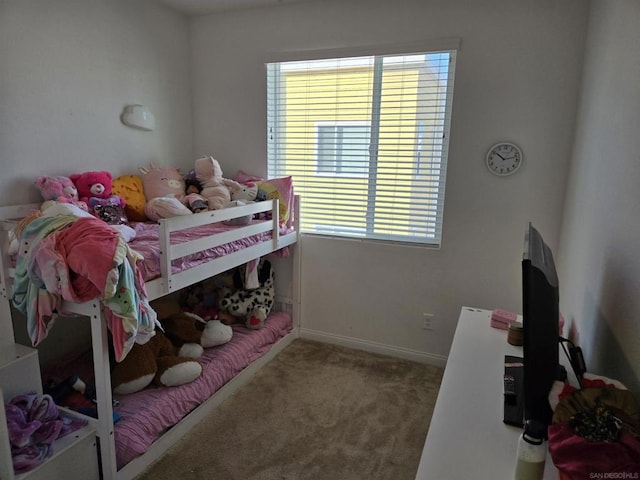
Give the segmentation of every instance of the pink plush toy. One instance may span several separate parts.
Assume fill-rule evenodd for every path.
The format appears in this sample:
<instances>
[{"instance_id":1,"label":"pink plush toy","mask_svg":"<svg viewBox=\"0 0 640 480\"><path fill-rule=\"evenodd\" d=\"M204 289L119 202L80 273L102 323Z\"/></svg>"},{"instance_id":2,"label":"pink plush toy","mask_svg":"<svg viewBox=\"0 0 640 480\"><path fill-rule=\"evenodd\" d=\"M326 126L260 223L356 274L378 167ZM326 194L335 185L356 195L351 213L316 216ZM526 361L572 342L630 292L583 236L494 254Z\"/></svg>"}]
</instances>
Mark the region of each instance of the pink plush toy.
<instances>
[{"instance_id":1,"label":"pink plush toy","mask_svg":"<svg viewBox=\"0 0 640 480\"><path fill-rule=\"evenodd\" d=\"M178 169L173 167L159 167L151 164L149 168L139 168L142 175L143 188L146 200L145 213L148 218L153 221L157 221L163 218L168 218L180 215L192 214L192 211L184 205L185 189L185 182L182 175Z\"/></svg>"},{"instance_id":2,"label":"pink plush toy","mask_svg":"<svg viewBox=\"0 0 640 480\"><path fill-rule=\"evenodd\" d=\"M196 159L194 167L196 177L202 188L201 195L207 199L209 210L215 210L227 207L231 199L231 191L242 189L242 185L233 180L223 178L223 173L218 161L211 156L205 156L200 158Z\"/></svg>"},{"instance_id":3,"label":"pink plush toy","mask_svg":"<svg viewBox=\"0 0 640 480\"><path fill-rule=\"evenodd\" d=\"M88 171L88 172L72 174L70 178L76 186L80 200L91 206L98 204L104 204L103 200L108 200L107 204L112 205L118 204L121 208L125 206L125 201L120 197L116 195L111 195L112 181L112 175L106 171ZM89 209L90 213L94 213L92 208Z\"/></svg>"},{"instance_id":4,"label":"pink plush toy","mask_svg":"<svg viewBox=\"0 0 640 480\"><path fill-rule=\"evenodd\" d=\"M41 176L36 179L35 184L40 191L45 203L51 201L51 202L70 203L79 207L86 211L88 210L86 203L79 200L78 192L73 182L70 178L63 176Z\"/></svg>"}]
</instances>

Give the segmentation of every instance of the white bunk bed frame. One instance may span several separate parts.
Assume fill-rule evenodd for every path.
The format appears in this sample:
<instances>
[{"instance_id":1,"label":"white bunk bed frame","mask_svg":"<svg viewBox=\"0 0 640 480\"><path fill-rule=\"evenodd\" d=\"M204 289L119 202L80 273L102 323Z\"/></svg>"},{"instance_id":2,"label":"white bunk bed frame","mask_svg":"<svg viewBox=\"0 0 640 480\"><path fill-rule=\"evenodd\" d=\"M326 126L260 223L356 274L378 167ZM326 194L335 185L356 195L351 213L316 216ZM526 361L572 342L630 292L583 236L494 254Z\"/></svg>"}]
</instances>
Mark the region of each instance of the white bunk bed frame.
<instances>
[{"instance_id":1,"label":"white bunk bed frame","mask_svg":"<svg viewBox=\"0 0 640 480\"><path fill-rule=\"evenodd\" d=\"M160 220L159 229L161 277L145 283L149 300L156 299L285 247L291 246L299 241L299 196L295 196L293 232L280 235L279 226L279 200L273 199L243 206ZM293 247L292 262L292 297L276 297L276 302L287 307L292 316L294 328L291 333L281 339L263 356L251 364L154 442L145 453L134 459L121 469L117 469L109 359L107 323L102 317L100 301L96 300L80 304L64 303L64 311L90 317L96 388L98 419L92 419L98 440L102 479L117 480L127 480L133 478L161 457L163 453L215 408L241 386L248 382L257 371L298 336L299 318L299 255ZM23 218L39 208L39 203L0 207L0 250L0 338L14 342L14 332L11 317L12 280L13 274L8 252L10 230L15 224L17 219ZM271 231L272 239L214 259L183 272L172 274L171 269L172 260L194 253L267 231ZM170 233L193 227L229 220L234 218L267 212L271 212L272 220L235 228L226 232L170 246ZM0 453L0 462L6 461L6 454Z\"/></svg>"}]
</instances>

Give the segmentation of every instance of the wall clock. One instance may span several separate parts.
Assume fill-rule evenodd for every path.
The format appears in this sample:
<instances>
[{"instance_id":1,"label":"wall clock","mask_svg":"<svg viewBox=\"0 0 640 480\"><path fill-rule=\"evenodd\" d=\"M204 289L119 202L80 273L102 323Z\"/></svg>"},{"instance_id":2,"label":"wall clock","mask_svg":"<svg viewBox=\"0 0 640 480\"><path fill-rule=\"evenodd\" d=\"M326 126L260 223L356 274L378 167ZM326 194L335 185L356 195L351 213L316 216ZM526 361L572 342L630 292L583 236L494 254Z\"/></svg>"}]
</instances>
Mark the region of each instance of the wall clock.
<instances>
[{"instance_id":1,"label":"wall clock","mask_svg":"<svg viewBox=\"0 0 640 480\"><path fill-rule=\"evenodd\" d=\"M519 169L523 162L523 157L521 149L515 144L507 142L501 142L492 146L487 153L485 159L486 165L490 172L498 176L507 176L513 174Z\"/></svg>"}]
</instances>

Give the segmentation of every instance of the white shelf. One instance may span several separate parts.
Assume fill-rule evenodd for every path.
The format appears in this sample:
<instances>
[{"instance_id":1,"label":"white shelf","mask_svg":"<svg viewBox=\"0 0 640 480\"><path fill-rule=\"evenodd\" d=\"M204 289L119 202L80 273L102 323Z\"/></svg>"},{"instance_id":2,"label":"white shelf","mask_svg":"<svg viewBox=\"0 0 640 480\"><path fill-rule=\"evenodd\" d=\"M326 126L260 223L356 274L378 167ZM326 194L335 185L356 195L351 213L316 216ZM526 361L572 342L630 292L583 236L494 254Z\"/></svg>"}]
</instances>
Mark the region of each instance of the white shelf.
<instances>
[{"instance_id":1,"label":"white shelf","mask_svg":"<svg viewBox=\"0 0 640 480\"><path fill-rule=\"evenodd\" d=\"M416 480L450 480L465 478L491 479L505 479L514 478L517 444L521 429L503 423L503 389L504 355L523 356L522 348L507 344L506 331L490 327L491 311L463 307L458 322L416 477ZM558 473L549 455L546 458L544 479L558 479Z\"/></svg>"},{"instance_id":2,"label":"white shelf","mask_svg":"<svg viewBox=\"0 0 640 480\"><path fill-rule=\"evenodd\" d=\"M99 473L97 453L95 420L66 409L59 409L70 415L88 420L87 425L59 439L54 443L51 456L44 462L33 470L18 475L14 474L4 405L0 412L0 479L5 480L48 480L57 478L85 480L98 479ZM5 403L18 395L28 393L43 394L37 350L32 348L2 340L0 344L0 395Z\"/></svg>"},{"instance_id":3,"label":"white shelf","mask_svg":"<svg viewBox=\"0 0 640 480\"><path fill-rule=\"evenodd\" d=\"M27 393L35 393L42 394L42 388L39 364L37 350L18 344L2 340L0 343L0 386L3 391L3 398L5 402L10 400L17 395Z\"/></svg>"},{"instance_id":4,"label":"white shelf","mask_svg":"<svg viewBox=\"0 0 640 480\"><path fill-rule=\"evenodd\" d=\"M68 480L76 479L81 480L99 479L99 474L96 443L96 431L92 425L88 424L83 428L57 440L54 444L52 456L33 470L14 476L15 480L49 480L58 478Z\"/></svg>"}]
</instances>

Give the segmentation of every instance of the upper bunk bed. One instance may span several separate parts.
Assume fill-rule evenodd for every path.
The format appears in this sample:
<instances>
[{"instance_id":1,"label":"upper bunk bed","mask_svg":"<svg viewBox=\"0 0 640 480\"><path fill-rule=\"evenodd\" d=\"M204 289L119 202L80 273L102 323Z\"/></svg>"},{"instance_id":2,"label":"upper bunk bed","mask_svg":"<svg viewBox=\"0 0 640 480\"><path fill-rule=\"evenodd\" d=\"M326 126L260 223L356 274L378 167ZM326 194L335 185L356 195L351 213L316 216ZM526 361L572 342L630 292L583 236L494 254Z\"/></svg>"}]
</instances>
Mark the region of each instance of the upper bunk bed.
<instances>
[{"instance_id":1,"label":"upper bunk bed","mask_svg":"<svg viewBox=\"0 0 640 480\"><path fill-rule=\"evenodd\" d=\"M119 397L113 395L111 387L109 349L112 338L105 320L103 304L97 299L81 303L64 301L60 312L87 316L91 323L91 352L97 404L96 432L100 440L101 474L103 478L122 479L133 478L158 458L172 444L294 338L299 306L297 300L297 254L294 248L292 258L293 293L287 297L276 298L290 310L287 314L273 313L263 328L257 331L246 331L240 326L234 328L234 338L227 344L206 351L201 360L203 372L200 378L190 384ZM275 199L234 207L160 220L156 223L131 223L137 236L129 242L129 247L143 256L140 266L148 301L155 300L266 255L289 256L289 248L298 241L299 197L295 197L288 223L280 222L279 200ZM14 338L10 304L13 294L16 259L10 254L11 231L21 219L30 215L39 205L29 204L0 207L1 232L0 281L1 304L0 335L4 338ZM233 219L253 217L247 225L229 226ZM115 399L122 419L113 424Z\"/></svg>"}]
</instances>

